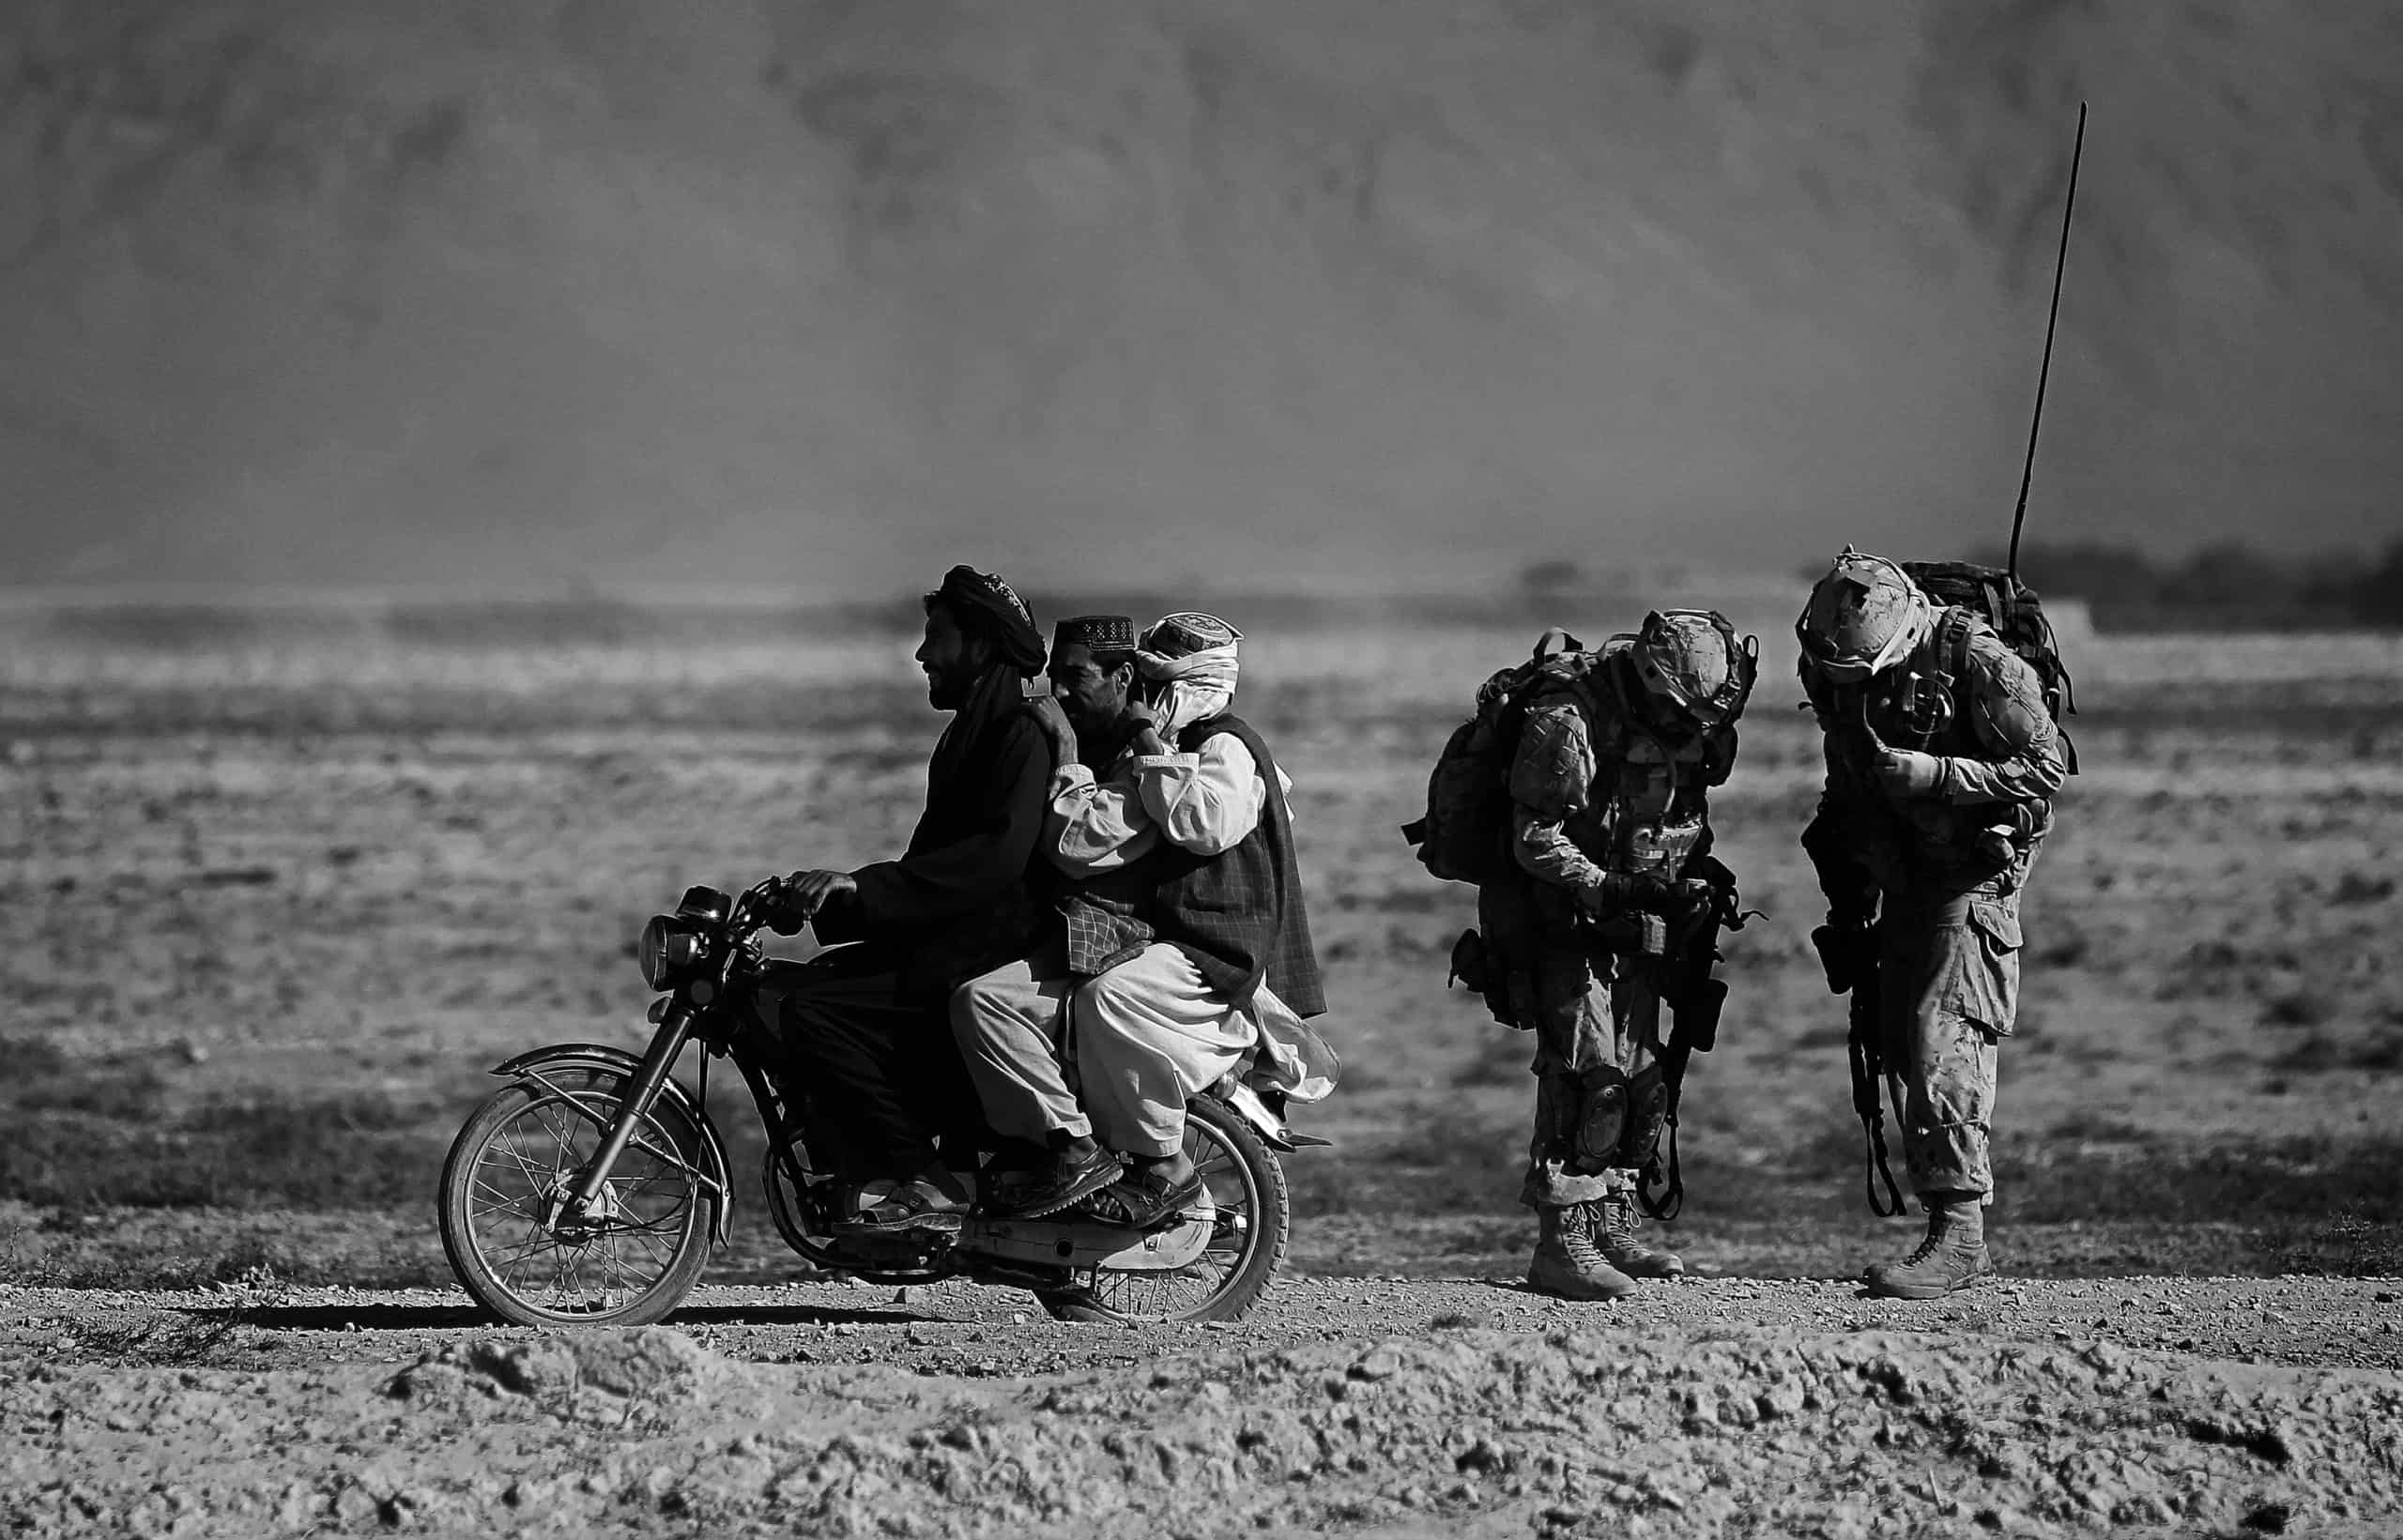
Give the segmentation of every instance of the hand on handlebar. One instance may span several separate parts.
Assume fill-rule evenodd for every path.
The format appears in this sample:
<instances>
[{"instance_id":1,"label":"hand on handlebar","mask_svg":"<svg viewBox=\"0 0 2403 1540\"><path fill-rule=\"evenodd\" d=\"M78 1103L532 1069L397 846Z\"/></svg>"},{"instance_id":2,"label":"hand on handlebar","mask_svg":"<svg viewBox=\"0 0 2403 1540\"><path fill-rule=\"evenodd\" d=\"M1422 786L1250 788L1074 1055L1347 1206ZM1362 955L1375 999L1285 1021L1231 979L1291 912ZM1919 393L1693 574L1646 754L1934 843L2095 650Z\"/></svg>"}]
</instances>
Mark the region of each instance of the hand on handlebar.
<instances>
[{"instance_id":1,"label":"hand on handlebar","mask_svg":"<svg viewBox=\"0 0 2403 1540\"><path fill-rule=\"evenodd\" d=\"M780 879L772 879L773 889L759 911L771 928L780 935L794 935L830 902L842 895L857 893L857 882L849 873L819 869L799 871Z\"/></svg>"}]
</instances>

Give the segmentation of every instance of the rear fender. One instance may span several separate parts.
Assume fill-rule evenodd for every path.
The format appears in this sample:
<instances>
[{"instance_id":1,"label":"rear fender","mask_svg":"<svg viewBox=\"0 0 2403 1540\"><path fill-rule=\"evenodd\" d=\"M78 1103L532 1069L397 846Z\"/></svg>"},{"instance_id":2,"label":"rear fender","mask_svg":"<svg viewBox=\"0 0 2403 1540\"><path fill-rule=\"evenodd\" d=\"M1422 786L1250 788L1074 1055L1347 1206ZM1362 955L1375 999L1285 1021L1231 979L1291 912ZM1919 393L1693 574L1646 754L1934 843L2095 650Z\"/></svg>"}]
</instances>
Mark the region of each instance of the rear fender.
<instances>
[{"instance_id":1,"label":"rear fender","mask_svg":"<svg viewBox=\"0 0 2403 1540\"><path fill-rule=\"evenodd\" d=\"M1293 1132L1249 1085L1231 1077L1211 1088L1210 1093L1224 1103L1254 1129L1265 1142L1280 1151L1293 1152L1299 1149L1329 1146L1332 1140Z\"/></svg>"},{"instance_id":2,"label":"rear fender","mask_svg":"<svg viewBox=\"0 0 2403 1540\"><path fill-rule=\"evenodd\" d=\"M573 1093L552 1082L551 1076L569 1070L592 1070L630 1078L640 1068L640 1057L620 1047L589 1044L562 1044L538 1048L500 1063L489 1073L497 1077L530 1081L573 1099ZM715 1196L712 1232L714 1243L722 1247L730 1243L731 1190L726 1149L708 1113L682 1083L671 1075L663 1082L661 1095L697 1129L702 1142L702 1166L695 1173ZM605 1125L605 1120L587 1109L586 1115ZM652 1151L671 1158L672 1152Z\"/></svg>"}]
</instances>

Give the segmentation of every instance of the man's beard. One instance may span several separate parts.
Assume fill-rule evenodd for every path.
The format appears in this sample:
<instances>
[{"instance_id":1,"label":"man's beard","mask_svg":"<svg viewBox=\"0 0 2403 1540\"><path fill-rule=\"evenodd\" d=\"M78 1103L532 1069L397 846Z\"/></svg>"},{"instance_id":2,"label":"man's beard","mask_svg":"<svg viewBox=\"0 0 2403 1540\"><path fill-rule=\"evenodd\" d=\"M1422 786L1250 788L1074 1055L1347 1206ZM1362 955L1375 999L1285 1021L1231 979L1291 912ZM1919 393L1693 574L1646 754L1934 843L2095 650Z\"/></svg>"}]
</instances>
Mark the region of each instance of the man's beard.
<instances>
[{"instance_id":1,"label":"man's beard","mask_svg":"<svg viewBox=\"0 0 2403 1540\"><path fill-rule=\"evenodd\" d=\"M966 704L972 688L973 681L947 674L929 675L927 689L930 705L938 710L957 711Z\"/></svg>"}]
</instances>

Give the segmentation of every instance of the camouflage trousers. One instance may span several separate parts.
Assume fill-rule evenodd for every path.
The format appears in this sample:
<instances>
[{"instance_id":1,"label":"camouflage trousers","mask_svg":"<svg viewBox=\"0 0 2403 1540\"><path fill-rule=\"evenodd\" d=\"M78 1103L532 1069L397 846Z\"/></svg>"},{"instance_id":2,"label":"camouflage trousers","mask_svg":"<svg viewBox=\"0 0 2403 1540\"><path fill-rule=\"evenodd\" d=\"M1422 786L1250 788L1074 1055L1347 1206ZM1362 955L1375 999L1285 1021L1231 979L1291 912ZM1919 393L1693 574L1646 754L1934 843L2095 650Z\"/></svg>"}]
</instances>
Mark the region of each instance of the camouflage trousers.
<instances>
[{"instance_id":1,"label":"camouflage trousers","mask_svg":"<svg viewBox=\"0 0 2403 1540\"><path fill-rule=\"evenodd\" d=\"M1901 890L1884 894L1877 929L1882 1038L1890 1098L1898 1121L1909 1186L1920 1195L1951 1192L1992 1196L1990 1136L1997 1082L1999 1042L2013 1031L2020 984L2019 898L2028 863L1965 888L1957 877L1915 873Z\"/></svg>"},{"instance_id":2,"label":"camouflage trousers","mask_svg":"<svg viewBox=\"0 0 2403 1540\"><path fill-rule=\"evenodd\" d=\"M1479 908L1506 983L1508 1012L1535 1036L1536 1108L1528 1164L1520 1200L1532 1207L1555 1207L1594 1201L1629 1184L1629 1173L1649 1162L1664 1123L1665 1095L1660 1066L1662 1002L1656 984L1642 969L1597 946L1592 930L1575 924L1568 904L1546 905L1553 895L1508 895L1500 905L1491 884Z\"/></svg>"}]
</instances>

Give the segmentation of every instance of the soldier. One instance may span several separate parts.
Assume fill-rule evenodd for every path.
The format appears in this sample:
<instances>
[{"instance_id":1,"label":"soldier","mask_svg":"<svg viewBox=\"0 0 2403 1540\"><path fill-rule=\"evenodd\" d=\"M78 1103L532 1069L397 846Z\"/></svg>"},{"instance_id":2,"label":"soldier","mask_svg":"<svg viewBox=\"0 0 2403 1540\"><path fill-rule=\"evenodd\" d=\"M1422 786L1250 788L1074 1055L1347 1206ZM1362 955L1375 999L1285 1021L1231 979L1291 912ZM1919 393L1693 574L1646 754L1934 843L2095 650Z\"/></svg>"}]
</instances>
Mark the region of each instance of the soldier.
<instances>
[{"instance_id":1,"label":"soldier","mask_svg":"<svg viewBox=\"0 0 2403 1540\"><path fill-rule=\"evenodd\" d=\"M1802 684L1825 736L1827 776L1817 814L1802 837L1829 903L1828 925L1817 937L1833 988L1875 987L1880 1047L1901 1123L1907 1177L1928 1217L1925 1238L1903 1261L1874 1264L1863 1276L1873 1295L1934 1299L1992 1274L1982 1219L1994 1189L1988 1149L2000 1040L2013 1032L2020 976L2019 900L2066 770L2037 672L1973 612L1939 605L1894 562L1846 549L1813 590L1798 624Z\"/></svg>"},{"instance_id":2,"label":"soldier","mask_svg":"<svg viewBox=\"0 0 2403 1540\"><path fill-rule=\"evenodd\" d=\"M1535 1031L1538 1097L1530 1159L1521 1200L1538 1211L1540 1234L1527 1276L1533 1289L1572 1300L1615 1299L1633 1290L1636 1278L1679 1276L1682 1259L1640 1239L1636 1202L1671 1107L1662 1028L1663 987L1696 939L1705 950L1705 985L1683 1003L1686 1011L1716 1010L1707 963L1721 897L1732 898L1732 877L1708 854L1707 789L1725 782L1736 754L1735 725L1755 674L1757 639L1741 641L1717 612L1680 610L1647 615L1640 633L1548 662L1545 683L1531 696L1508 773L1510 861L1479 890L1479 912L1489 964L1498 974L1510 1019Z\"/></svg>"}]
</instances>

